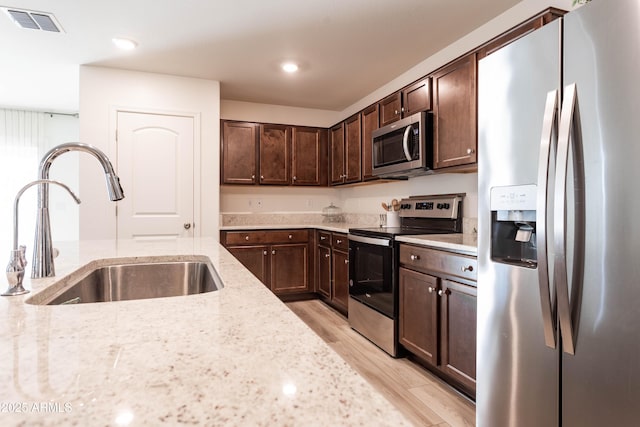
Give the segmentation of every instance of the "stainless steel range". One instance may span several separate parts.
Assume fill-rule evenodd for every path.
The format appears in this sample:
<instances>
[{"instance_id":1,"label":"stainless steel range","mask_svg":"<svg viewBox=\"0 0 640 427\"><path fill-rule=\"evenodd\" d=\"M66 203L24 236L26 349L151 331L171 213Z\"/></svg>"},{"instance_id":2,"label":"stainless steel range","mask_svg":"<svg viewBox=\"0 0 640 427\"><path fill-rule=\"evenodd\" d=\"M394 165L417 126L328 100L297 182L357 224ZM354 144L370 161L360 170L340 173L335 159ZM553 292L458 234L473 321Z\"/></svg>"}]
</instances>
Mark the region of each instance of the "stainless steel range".
<instances>
[{"instance_id":1,"label":"stainless steel range","mask_svg":"<svg viewBox=\"0 0 640 427\"><path fill-rule=\"evenodd\" d=\"M449 194L445 195L416 196L400 200L400 227L353 228L349 230L349 325L393 357L398 357L398 251L396 237L402 235L412 235L454 233L462 233L462 203L464 194Z\"/></svg>"}]
</instances>

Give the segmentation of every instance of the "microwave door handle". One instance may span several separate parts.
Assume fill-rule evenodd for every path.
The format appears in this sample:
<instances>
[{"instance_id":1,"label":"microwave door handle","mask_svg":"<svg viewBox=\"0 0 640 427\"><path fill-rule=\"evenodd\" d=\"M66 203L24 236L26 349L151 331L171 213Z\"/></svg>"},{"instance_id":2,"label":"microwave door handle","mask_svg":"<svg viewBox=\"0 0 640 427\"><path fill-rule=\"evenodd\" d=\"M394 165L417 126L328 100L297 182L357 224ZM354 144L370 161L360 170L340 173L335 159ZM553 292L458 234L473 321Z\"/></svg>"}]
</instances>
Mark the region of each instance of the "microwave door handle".
<instances>
[{"instance_id":1,"label":"microwave door handle","mask_svg":"<svg viewBox=\"0 0 640 427\"><path fill-rule=\"evenodd\" d=\"M405 128L403 139L403 148L406 159L410 162L412 161L412 157L409 151L408 144L408 138L412 130L412 126L410 125Z\"/></svg>"}]
</instances>

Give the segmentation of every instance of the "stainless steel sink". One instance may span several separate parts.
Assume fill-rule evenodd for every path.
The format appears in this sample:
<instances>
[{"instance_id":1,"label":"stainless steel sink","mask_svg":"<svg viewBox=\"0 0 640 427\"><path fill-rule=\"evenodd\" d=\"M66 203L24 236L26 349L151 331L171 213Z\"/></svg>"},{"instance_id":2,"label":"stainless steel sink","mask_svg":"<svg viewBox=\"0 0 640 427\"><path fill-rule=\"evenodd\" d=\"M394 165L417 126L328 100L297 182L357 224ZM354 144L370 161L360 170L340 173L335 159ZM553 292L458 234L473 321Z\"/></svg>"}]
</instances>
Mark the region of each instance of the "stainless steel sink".
<instances>
[{"instance_id":1,"label":"stainless steel sink","mask_svg":"<svg viewBox=\"0 0 640 427\"><path fill-rule=\"evenodd\" d=\"M203 260L143 262L122 263L94 268L89 268L87 272L75 280L71 280L50 296L43 298L32 298L28 303L44 305L78 304L180 296L204 293L219 290L223 285L211 263Z\"/></svg>"}]
</instances>

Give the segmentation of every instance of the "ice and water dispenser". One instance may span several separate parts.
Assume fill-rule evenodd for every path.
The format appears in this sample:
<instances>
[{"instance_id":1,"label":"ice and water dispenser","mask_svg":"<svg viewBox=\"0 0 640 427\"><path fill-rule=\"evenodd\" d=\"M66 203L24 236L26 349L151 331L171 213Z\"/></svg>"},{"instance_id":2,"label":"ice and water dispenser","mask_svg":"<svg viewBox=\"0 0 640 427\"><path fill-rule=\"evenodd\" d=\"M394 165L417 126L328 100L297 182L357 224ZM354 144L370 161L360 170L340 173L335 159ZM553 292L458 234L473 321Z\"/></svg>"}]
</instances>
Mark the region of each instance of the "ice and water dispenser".
<instances>
[{"instance_id":1,"label":"ice and water dispenser","mask_svg":"<svg viewBox=\"0 0 640 427\"><path fill-rule=\"evenodd\" d=\"M490 196L491 221L491 259L495 262L510 264L530 268L537 268L536 231L536 207L537 185L520 185L516 186L492 187Z\"/></svg>"}]
</instances>

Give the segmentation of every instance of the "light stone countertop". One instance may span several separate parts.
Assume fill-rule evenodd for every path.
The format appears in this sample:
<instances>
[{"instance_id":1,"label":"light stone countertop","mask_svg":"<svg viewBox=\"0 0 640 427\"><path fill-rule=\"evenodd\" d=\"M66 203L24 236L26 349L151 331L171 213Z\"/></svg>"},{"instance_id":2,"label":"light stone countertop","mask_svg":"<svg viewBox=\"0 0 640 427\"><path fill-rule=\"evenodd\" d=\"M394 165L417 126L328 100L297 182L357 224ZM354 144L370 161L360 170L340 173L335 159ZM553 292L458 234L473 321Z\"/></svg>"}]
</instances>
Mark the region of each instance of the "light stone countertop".
<instances>
[{"instance_id":1,"label":"light stone countertop","mask_svg":"<svg viewBox=\"0 0 640 427\"><path fill-rule=\"evenodd\" d=\"M470 255L477 256L477 234L466 234L460 233L458 234L442 234L420 235L400 236L396 237L397 241L430 247Z\"/></svg>"},{"instance_id":2,"label":"light stone countertop","mask_svg":"<svg viewBox=\"0 0 640 427\"><path fill-rule=\"evenodd\" d=\"M224 231L245 230L266 230L271 229L275 230L280 229L317 229L334 232L343 233L347 234L350 228L357 228L368 227L361 224L353 223L335 222L337 223L328 223L292 224L271 224L249 225L237 225L221 226L220 230Z\"/></svg>"},{"instance_id":3,"label":"light stone countertop","mask_svg":"<svg viewBox=\"0 0 640 427\"><path fill-rule=\"evenodd\" d=\"M410 243L440 249L471 255L477 256L477 234L473 233L454 233L450 234L403 235L394 237L396 241ZM241 230L296 229L304 228L315 229L344 233L348 233L349 228L362 228L362 224L332 223L323 223L319 224L273 224L224 226L220 229L226 231Z\"/></svg>"},{"instance_id":4,"label":"light stone countertop","mask_svg":"<svg viewBox=\"0 0 640 427\"><path fill-rule=\"evenodd\" d=\"M133 242L85 241L55 245L61 250L56 262L57 278L33 280L25 279L25 288L34 290L25 296L0 297L0 425L48 425L52 426L197 424L209 426L402 426L410 424L390 403L358 374L214 239L180 239L176 241ZM23 302L90 261L109 258L163 256L204 255L210 258L225 285L222 290L191 296L61 306L39 306Z\"/></svg>"}]
</instances>

